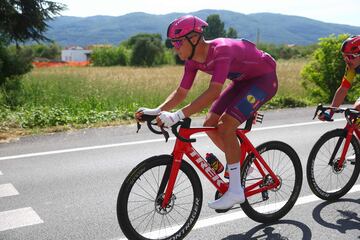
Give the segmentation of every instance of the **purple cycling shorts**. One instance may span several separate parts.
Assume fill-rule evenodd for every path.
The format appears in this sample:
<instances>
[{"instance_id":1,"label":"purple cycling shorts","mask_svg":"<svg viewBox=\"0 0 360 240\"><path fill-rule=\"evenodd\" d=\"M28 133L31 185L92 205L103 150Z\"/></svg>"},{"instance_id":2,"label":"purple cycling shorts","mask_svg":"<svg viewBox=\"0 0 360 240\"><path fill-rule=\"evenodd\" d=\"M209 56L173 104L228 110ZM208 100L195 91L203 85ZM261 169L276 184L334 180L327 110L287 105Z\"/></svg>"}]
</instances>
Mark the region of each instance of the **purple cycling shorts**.
<instances>
[{"instance_id":1,"label":"purple cycling shorts","mask_svg":"<svg viewBox=\"0 0 360 240\"><path fill-rule=\"evenodd\" d=\"M209 111L220 116L224 113L228 114L235 118L241 123L245 122L255 112L266 102L272 98L276 94L278 87L278 82L275 70L274 72L250 79L245 80L241 81L233 81L221 94L218 98L212 105Z\"/></svg>"}]
</instances>

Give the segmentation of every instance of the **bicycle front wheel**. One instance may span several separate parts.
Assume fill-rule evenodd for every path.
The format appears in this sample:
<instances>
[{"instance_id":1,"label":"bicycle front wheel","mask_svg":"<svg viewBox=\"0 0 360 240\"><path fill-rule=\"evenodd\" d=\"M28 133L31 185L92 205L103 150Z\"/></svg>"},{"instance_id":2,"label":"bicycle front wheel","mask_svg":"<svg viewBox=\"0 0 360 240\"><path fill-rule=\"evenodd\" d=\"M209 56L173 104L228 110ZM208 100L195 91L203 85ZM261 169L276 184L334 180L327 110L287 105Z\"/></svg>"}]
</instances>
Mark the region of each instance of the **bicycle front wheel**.
<instances>
[{"instance_id":1,"label":"bicycle front wheel","mask_svg":"<svg viewBox=\"0 0 360 240\"><path fill-rule=\"evenodd\" d=\"M172 195L168 204L164 209L161 205L164 195L164 190L168 180L173 159L171 155L161 155L152 157L142 162L132 170L123 183L118 196L117 205L117 215L120 227L127 238L136 240L161 239L183 239L191 230L198 218L201 210L202 200L202 189L200 180L194 169L187 162L183 161L180 168L174 187Z\"/></svg>"},{"instance_id":2,"label":"bicycle front wheel","mask_svg":"<svg viewBox=\"0 0 360 240\"><path fill-rule=\"evenodd\" d=\"M280 181L280 185L275 188L258 193L248 197L244 203L240 205L247 216L255 221L263 223L268 223L276 221L286 215L294 205L301 191L302 179L302 168L300 160L296 152L290 146L285 143L277 141L272 141L261 144L256 148L266 163L275 174ZM242 183L245 188L257 183L262 182L254 190L269 185L275 182L263 167L259 170L255 164L260 162L251 154L249 154L244 163L242 170Z\"/></svg>"},{"instance_id":3,"label":"bicycle front wheel","mask_svg":"<svg viewBox=\"0 0 360 240\"><path fill-rule=\"evenodd\" d=\"M342 167L339 167L338 163L344 147L347 131L343 129L335 129L324 134L315 144L309 155L307 166L307 177L308 183L313 193L320 198L326 200L331 201L336 200L345 195L355 183L359 174L360 168L360 163L359 159L360 155L360 150L358 141L355 136L352 136ZM354 162L348 159L353 158Z\"/></svg>"}]
</instances>

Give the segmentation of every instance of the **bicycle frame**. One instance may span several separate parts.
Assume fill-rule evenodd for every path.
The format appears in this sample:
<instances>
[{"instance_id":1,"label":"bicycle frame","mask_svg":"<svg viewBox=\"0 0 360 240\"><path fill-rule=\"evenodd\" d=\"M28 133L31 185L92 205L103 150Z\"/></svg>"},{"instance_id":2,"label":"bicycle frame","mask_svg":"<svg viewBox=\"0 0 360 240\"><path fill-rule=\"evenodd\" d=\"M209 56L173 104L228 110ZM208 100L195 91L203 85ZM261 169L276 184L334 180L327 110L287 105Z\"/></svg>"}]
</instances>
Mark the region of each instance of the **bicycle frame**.
<instances>
[{"instance_id":1,"label":"bicycle frame","mask_svg":"<svg viewBox=\"0 0 360 240\"><path fill-rule=\"evenodd\" d=\"M346 154L348 150L353 134L354 136L354 131L357 139L359 139L360 133L360 131L356 123L350 123L348 121L344 129L347 130L347 134L345 139L345 143L342 151L341 154L340 158L338 162L338 167L341 169L345 160ZM329 165L331 165L334 161L334 159L342 143L343 139L341 138L340 138L337 143L335 147L334 151L329 161Z\"/></svg>"},{"instance_id":2,"label":"bicycle frame","mask_svg":"<svg viewBox=\"0 0 360 240\"><path fill-rule=\"evenodd\" d=\"M183 160L184 153L215 187L220 193L224 194L228 188L228 183L225 183L222 179L201 156L189 142L184 142L177 138L175 144L172 155L174 157L171 168L166 170L158 192L161 194L165 188L167 179L168 179L168 183L165 192L162 204L162 207L166 207L172 195L173 190L180 167ZM242 129L238 129L236 133L241 143L241 151L240 164L243 165L246 155L253 154L255 158L255 165L259 172L264 177L262 179L245 188L245 194L247 198L255 194L271 189L276 188L280 183L280 181L275 173L271 169L247 137L244 135L251 130ZM189 139L192 134L203 132L217 131L215 127L202 127L200 128L179 128L179 135L185 138ZM274 181L275 182L265 186L260 186L263 182L265 176L267 175L263 168L265 169ZM259 187L258 190L254 188Z\"/></svg>"}]
</instances>

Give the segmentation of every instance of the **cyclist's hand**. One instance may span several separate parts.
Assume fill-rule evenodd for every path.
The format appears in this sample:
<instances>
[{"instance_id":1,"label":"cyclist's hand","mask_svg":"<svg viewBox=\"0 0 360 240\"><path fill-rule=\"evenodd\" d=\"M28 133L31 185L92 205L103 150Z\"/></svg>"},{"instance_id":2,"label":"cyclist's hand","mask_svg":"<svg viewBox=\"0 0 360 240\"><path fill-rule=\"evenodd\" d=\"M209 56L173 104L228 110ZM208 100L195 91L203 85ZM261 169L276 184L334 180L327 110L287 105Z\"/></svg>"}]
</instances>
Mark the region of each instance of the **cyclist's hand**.
<instances>
[{"instance_id":1,"label":"cyclist's hand","mask_svg":"<svg viewBox=\"0 0 360 240\"><path fill-rule=\"evenodd\" d=\"M160 113L160 114L157 118L157 122L159 126L162 126L162 124L166 127L170 127L172 126L181 120L185 118L185 116L181 109L176 112L168 112L164 111Z\"/></svg>"},{"instance_id":2,"label":"cyclist's hand","mask_svg":"<svg viewBox=\"0 0 360 240\"><path fill-rule=\"evenodd\" d=\"M318 115L318 119L322 121L333 121L332 116L334 115L331 113L327 112L323 112Z\"/></svg>"},{"instance_id":3,"label":"cyclist's hand","mask_svg":"<svg viewBox=\"0 0 360 240\"><path fill-rule=\"evenodd\" d=\"M160 114L161 110L162 109L158 108L153 109L141 107L141 108L138 109L135 114L135 119L136 117L137 121L141 121L141 117L143 114L156 116L156 115Z\"/></svg>"}]
</instances>

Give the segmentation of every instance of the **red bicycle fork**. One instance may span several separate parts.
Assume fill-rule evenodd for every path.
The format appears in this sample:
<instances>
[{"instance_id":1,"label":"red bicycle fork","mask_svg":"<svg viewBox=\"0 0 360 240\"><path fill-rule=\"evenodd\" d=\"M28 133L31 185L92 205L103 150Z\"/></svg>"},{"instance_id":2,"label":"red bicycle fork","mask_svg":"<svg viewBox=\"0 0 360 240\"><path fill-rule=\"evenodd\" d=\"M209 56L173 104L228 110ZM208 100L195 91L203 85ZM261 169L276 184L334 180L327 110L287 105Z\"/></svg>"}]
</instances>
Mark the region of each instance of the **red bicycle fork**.
<instances>
[{"instance_id":1,"label":"red bicycle fork","mask_svg":"<svg viewBox=\"0 0 360 240\"><path fill-rule=\"evenodd\" d=\"M359 136L359 132L360 133L356 125L352 124L346 124L348 125L344 128L348 131L347 132L344 145L340 158L338 162L338 167L340 170L343 166L349 146L351 142L351 140L354 134L354 131L356 136ZM338 150L339 149L342 142L341 137L338 141L337 146L335 146L335 149L331 158L331 163L334 163L334 159Z\"/></svg>"}]
</instances>

